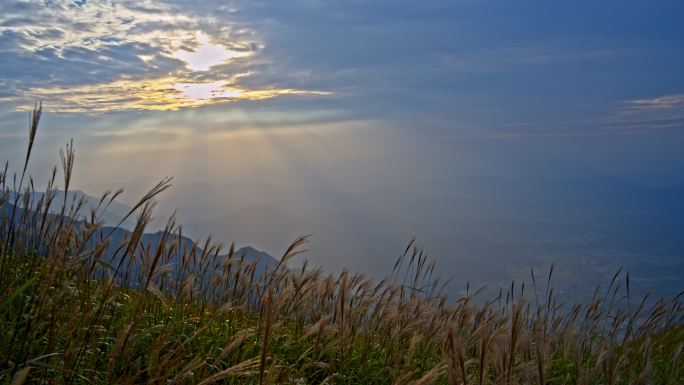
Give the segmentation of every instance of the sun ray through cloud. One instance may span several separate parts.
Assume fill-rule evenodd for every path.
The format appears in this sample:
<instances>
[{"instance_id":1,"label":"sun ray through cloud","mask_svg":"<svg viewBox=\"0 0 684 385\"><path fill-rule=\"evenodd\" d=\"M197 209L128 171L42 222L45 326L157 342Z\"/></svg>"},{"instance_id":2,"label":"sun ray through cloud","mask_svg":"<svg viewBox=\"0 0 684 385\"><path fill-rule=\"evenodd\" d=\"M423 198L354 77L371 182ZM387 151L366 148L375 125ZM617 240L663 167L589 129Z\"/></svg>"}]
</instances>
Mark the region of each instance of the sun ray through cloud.
<instances>
[{"instance_id":1,"label":"sun ray through cloud","mask_svg":"<svg viewBox=\"0 0 684 385\"><path fill-rule=\"evenodd\" d=\"M81 2L61 0L47 2L31 1L0 5L0 33L5 42L0 49L10 50L15 57L34 57L40 63L49 61L53 74L48 81L36 81L32 78L9 80L0 96L0 105L19 112L30 109L35 100L43 100L50 111L65 113L98 113L129 110L176 110L241 100L260 100L289 95L326 96L333 92L280 86L277 82L260 80L260 73L254 69L263 44L255 31L240 25L238 21L220 22L211 17L200 17L180 12L176 5L162 0ZM249 87L241 82L250 77Z\"/></svg>"}]
</instances>

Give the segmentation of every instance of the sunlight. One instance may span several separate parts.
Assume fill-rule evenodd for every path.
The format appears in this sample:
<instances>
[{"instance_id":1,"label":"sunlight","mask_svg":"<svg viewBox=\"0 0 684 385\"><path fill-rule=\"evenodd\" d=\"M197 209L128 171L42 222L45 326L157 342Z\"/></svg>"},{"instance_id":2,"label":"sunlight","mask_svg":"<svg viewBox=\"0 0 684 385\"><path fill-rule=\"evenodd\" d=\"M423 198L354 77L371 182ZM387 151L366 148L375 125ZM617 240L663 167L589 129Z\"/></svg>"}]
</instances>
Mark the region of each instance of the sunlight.
<instances>
[{"instance_id":1,"label":"sunlight","mask_svg":"<svg viewBox=\"0 0 684 385\"><path fill-rule=\"evenodd\" d=\"M209 36L203 32L199 32L196 37L200 45L193 51L183 50L179 50L173 53L174 57L181 60L186 63L186 67L193 71L207 71L212 67L226 62L231 59L247 56L251 52L243 52L227 49L222 45L213 43L209 41Z\"/></svg>"},{"instance_id":2,"label":"sunlight","mask_svg":"<svg viewBox=\"0 0 684 385\"><path fill-rule=\"evenodd\" d=\"M17 98L18 111L30 110L32 100L51 99L50 110L54 112L84 112L97 113L121 110L148 110L167 111L241 100L263 100L287 95L310 96L327 96L333 93L324 91L281 88L251 89L232 83L232 78L216 81L196 82L189 78L178 78L169 76L149 79L120 79L115 81L68 87L37 87L26 90L22 98Z\"/></svg>"},{"instance_id":3,"label":"sunlight","mask_svg":"<svg viewBox=\"0 0 684 385\"><path fill-rule=\"evenodd\" d=\"M221 82L210 82L206 83L176 83L172 85L173 88L181 92L185 97L196 100L201 99L228 98L236 97L240 94L240 90L224 88Z\"/></svg>"}]
</instances>

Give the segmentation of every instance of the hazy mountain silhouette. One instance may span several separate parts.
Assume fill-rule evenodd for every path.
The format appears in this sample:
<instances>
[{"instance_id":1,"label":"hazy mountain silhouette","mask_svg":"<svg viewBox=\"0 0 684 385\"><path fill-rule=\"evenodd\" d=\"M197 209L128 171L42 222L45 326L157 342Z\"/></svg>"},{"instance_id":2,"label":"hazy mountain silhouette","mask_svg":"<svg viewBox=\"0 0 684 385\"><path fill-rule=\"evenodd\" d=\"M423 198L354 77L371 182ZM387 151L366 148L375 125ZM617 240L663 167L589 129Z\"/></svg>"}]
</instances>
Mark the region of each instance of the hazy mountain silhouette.
<instances>
[{"instance_id":1,"label":"hazy mountain silhouette","mask_svg":"<svg viewBox=\"0 0 684 385\"><path fill-rule=\"evenodd\" d=\"M104 221L104 225L117 225L130 212L132 208L115 200L111 202L107 199L101 202L101 198L89 195L81 190L73 190L66 193L66 213L68 214L71 207L82 201L83 203L79 212L80 216L78 219L89 219L91 211L95 211L98 218ZM49 209L49 213L54 214L59 214L65 201L65 192L58 190L54 192L54 198ZM30 201L34 209L41 198L45 200L45 192L33 192ZM134 223L135 217L124 220L121 226L125 228L130 228ZM14 202L16 197L14 193L10 193L10 202ZM21 197L17 203L17 207L23 207L23 201Z\"/></svg>"},{"instance_id":2,"label":"hazy mountain silhouette","mask_svg":"<svg viewBox=\"0 0 684 385\"><path fill-rule=\"evenodd\" d=\"M554 179L540 178L458 177L407 185L395 180L367 186L307 186L278 184L274 181L250 182L179 184L160 196L156 216L160 219L177 208L179 221L190 236L199 239L212 234L217 241L249 244L272 253L282 253L297 235L314 233L305 258L329 271L336 271L344 267L381 277L385 275L408 241L414 237L438 263L440 274L454 278L453 290L463 288L467 280L474 284L506 282L513 278L529 279L529 266L542 269L555 262L558 280L563 279L574 292L592 292L594 283L603 281L621 266L630 271L633 285L668 295L681 287L675 276L684 272L684 238L680 235L684 224L684 187L655 187L616 178Z\"/></svg>"},{"instance_id":3,"label":"hazy mountain silhouette","mask_svg":"<svg viewBox=\"0 0 684 385\"><path fill-rule=\"evenodd\" d=\"M267 253L250 246L238 247L234 252L234 258L239 259L243 258L245 263L250 263L256 260L256 275L259 276L264 273L267 269L272 269L277 264L277 260ZM167 240L170 246L171 242L179 241L179 247L178 254L189 253L195 245L195 254L202 254L202 250L203 242L196 243L192 238L185 236L180 237L174 236ZM102 233L108 235L112 240L109 252L111 252L127 238L131 233L125 229L104 227ZM139 248L148 247L152 250L155 250L162 240L162 231L154 233L147 233L142 236ZM221 251L217 258L220 260L226 257L228 250L225 246Z\"/></svg>"},{"instance_id":4,"label":"hazy mountain silhouette","mask_svg":"<svg viewBox=\"0 0 684 385\"><path fill-rule=\"evenodd\" d=\"M234 250L233 257L237 260L241 259L246 263L256 262L255 272L256 276L260 276L266 271L275 267L278 261L270 255L251 246L242 246ZM102 239L110 239L109 247L103 255L103 259L107 260L115 255L115 250L124 242L131 237L131 232L124 227L104 226L97 233L91 236L90 244L95 245ZM202 254L204 242L194 240L187 236L179 236L175 234L167 239L168 246L178 241L178 256L187 253L194 249L196 255ZM145 249L156 250L163 239L163 233L160 231L151 233L144 233L141 238L137 249ZM67 194L67 199L84 197L90 205L93 201L93 197L87 195L80 191ZM14 217L15 225L21 225L24 211L18 204ZM4 206L8 218L14 209L14 204L7 202ZM227 256L228 250L225 246L217 258L222 259ZM61 192L61 201L57 201L54 205L59 208L65 196ZM59 215L59 209L51 209L49 215ZM122 217L113 217L111 223L119 223ZM117 204L116 209L121 211L128 206ZM135 214L130 218L125 222L135 221ZM38 198L45 193L35 193ZM78 226L84 222L78 221ZM179 264L180 260L173 262ZM40 213L37 218L41 218Z\"/></svg>"},{"instance_id":5,"label":"hazy mountain silhouette","mask_svg":"<svg viewBox=\"0 0 684 385\"><path fill-rule=\"evenodd\" d=\"M234 241L240 244L252 244L264 249L274 251L283 251L302 233L296 230L298 226L298 221L268 206L255 204L241 208L236 211L203 222L189 222L184 224L184 229L194 237L201 238L211 235L216 239L228 242Z\"/></svg>"}]
</instances>

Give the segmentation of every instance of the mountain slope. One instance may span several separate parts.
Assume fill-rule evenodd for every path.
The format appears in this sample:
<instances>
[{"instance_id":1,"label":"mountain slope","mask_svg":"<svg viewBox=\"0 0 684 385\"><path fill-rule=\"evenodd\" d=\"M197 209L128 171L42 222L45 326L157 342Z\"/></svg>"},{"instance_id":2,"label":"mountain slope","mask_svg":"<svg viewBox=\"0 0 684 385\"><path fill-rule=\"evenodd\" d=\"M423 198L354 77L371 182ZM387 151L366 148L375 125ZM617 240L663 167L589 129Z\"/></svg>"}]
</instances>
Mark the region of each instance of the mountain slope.
<instances>
[{"instance_id":1,"label":"mountain slope","mask_svg":"<svg viewBox=\"0 0 684 385\"><path fill-rule=\"evenodd\" d=\"M86 219L93 210L99 219L103 220L105 225L113 226L119 224L124 217L133 209L129 206L115 201L109 201L109 199L102 199L88 194L80 190L69 191L66 195L66 201L64 191L56 190L54 193L52 202L49 209L49 213L54 214L59 214L62 208L64 202L66 202L66 213L68 214L70 208L82 202L79 219ZM35 208L40 200L46 200L46 192L33 192L30 197L31 207ZM127 218L121 225L126 228L132 227L135 221L135 217ZM17 203L17 207L23 207L23 197L21 197ZM16 195L10 192L10 202L14 203Z\"/></svg>"}]
</instances>

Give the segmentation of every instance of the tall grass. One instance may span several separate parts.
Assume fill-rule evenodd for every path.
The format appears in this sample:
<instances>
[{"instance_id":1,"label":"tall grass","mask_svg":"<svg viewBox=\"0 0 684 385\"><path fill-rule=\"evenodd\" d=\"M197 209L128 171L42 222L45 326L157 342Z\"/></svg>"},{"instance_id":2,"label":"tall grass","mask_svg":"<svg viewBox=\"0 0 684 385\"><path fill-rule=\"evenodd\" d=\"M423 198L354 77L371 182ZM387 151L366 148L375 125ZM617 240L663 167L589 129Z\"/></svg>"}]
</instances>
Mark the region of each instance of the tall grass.
<instances>
[{"instance_id":1,"label":"tall grass","mask_svg":"<svg viewBox=\"0 0 684 385\"><path fill-rule=\"evenodd\" d=\"M231 247L226 251L210 241L185 246L182 229L172 217L154 245L141 241L151 217L155 198L170 186L170 179L162 180L140 199L128 216L137 216L136 226L121 239L112 236L118 229L104 226L100 215L122 191L104 193L98 207L84 214L81 200L55 202L57 173L54 169L45 194L33 195L33 180L24 178L42 109L38 105L31 119L29 148L20 176L10 175L7 164L0 176L0 383L108 384L161 383L174 384L433 384L683 384L684 311L679 297L669 300L636 300L630 296L628 275L619 273L587 303L566 304L555 301L551 270L541 288L531 271L532 288L514 284L489 301L475 301L477 292L449 299L444 291L446 282L434 277L435 266L412 241L384 280L379 281L348 271L329 275L317 268L288 269L287 263L303 251L309 238L300 237L286 250L276 267L262 274ZM60 151L64 187L68 191L76 154L71 143Z\"/></svg>"}]
</instances>

